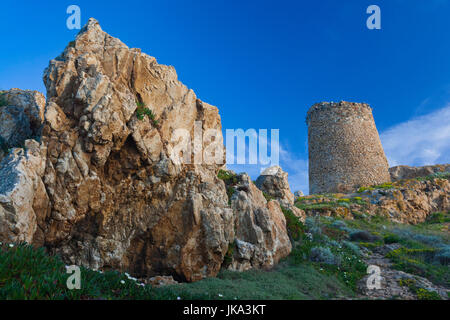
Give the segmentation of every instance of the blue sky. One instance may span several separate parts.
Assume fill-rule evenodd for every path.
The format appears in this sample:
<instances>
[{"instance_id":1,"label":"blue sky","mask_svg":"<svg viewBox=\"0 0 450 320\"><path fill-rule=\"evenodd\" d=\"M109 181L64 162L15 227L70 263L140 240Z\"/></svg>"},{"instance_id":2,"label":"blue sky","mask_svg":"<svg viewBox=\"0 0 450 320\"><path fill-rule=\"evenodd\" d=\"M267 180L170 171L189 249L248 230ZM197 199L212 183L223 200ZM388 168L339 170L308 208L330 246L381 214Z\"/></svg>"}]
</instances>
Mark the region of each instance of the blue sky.
<instances>
[{"instance_id":1,"label":"blue sky","mask_svg":"<svg viewBox=\"0 0 450 320\"><path fill-rule=\"evenodd\" d=\"M128 1L22 1L3 4L0 14L0 29L2 33L0 56L0 89L15 87L46 92L41 77L49 60L60 54L68 42L74 39L77 31L66 29L66 8L73 3L80 6L82 25L91 17L95 17L106 32L120 39L130 47L138 47L162 63L174 65L181 81L194 90L200 99L219 107L224 129L231 128L280 129L281 165L289 173L292 189L307 191L307 130L304 119L308 108L316 102L344 100L369 103L373 108L375 120L391 165L400 164L417 165L450 162L450 26L448 22L450 11L450 0L388 0L254 1L215 0L203 1ZM366 29L366 7L376 3L381 9L381 30ZM236 171L248 171L255 179L260 169L256 166L235 166Z\"/></svg>"}]
</instances>

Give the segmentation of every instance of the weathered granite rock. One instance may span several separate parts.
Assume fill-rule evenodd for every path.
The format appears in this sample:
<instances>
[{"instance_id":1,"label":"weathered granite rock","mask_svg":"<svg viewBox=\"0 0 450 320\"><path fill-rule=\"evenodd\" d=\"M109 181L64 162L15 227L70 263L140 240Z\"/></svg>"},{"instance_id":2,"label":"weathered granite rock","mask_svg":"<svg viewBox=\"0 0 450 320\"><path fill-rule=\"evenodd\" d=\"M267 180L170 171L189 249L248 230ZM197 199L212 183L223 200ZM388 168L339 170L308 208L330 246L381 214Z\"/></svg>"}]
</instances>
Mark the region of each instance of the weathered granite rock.
<instances>
[{"instance_id":1,"label":"weathered granite rock","mask_svg":"<svg viewBox=\"0 0 450 320\"><path fill-rule=\"evenodd\" d=\"M32 139L25 141L26 150L19 148L13 149L8 156L4 159L0 168L0 176L2 181L0 184L0 242L32 242L43 245L43 237L42 230L38 229L38 224L42 224L48 214L48 198L41 177L43 176L45 168L45 149L41 149L38 143Z\"/></svg>"},{"instance_id":2,"label":"weathered granite rock","mask_svg":"<svg viewBox=\"0 0 450 320\"><path fill-rule=\"evenodd\" d=\"M326 216L338 216L347 219L353 219L355 216L360 217L366 215L378 215L383 216L395 222L415 224L424 222L429 215L436 212L444 212L450 210L450 181L446 179L435 178L430 180L423 180L411 179L398 181L380 188L369 188L361 193L325 195L313 195L302 197L296 204L305 209L306 214L309 216L321 215Z\"/></svg>"},{"instance_id":3,"label":"weathered granite rock","mask_svg":"<svg viewBox=\"0 0 450 320\"><path fill-rule=\"evenodd\" d=\"M450 164L439 164L437 165L431 165L419 167L414 167L403 165L393 167L389 168L389 171L392 181L397 181L403 179L411 179L431 175L436 173L445 172L450 172Z\"/></svg>"},{"instance_id":4,"label":"weathered granite rock","mask_svg":"<svg viewBox=\"0 0 450 320\"><path fill-rule=\"evenodd\" d=\"M40 134L40 130L43 124L45 105L46 102L43 94L37 91L27 90L23 90L14 88L9 90L3 91L1 92L2 98L6 101L9 106L15 106L23 110L29 120L30 126L33 136L37 136Z\"/></svg>"},{"instance_id":5,"label":"weathered granite rock","mask_svg":"<svg viewBox=\"0 0 450 320\"><path fill-rule=\"evenodd\" d=\"M241 190L231 210L224 182L217 177L218 170L223 168L225 157L218 109L197 99L194 93L179 82L174 68L158 64L154 58L141 53L139 49L130 49L121 42L102 31L97 21L92 18L58 58L51 61L44 73L48 99L45 109L43 129L33 116L43 117L43 109L23 111L29 117L32 131L39 126L41 142L26 140L25 149L15 149L0 167L0 177L5 181L0 187L0 239L7 241L24 241L47 248L53 253L59 253L66 263L82 265L96 269L116 269L129 272L138 277L172 276L179 281L193 281L216 275L222 266L224 257L232 243L244 243L253 250L249 260L235 265L240 270L252 267L271 267L291 250L282 211L276 201L267 202L261 192L248 179L241 179L251 184L247 192ZM180 136L175 135L181 128L193 142L194 155L190 156L189 149L178 149ZM204 133L199 142L197 131ZM178 151L185 162L179 162Z\"/></svg>"},{"instance_id":6,"label":"weathered granite rock","mask_svg":"<svg viewBox=\"0 0 450 320\"><path fill-rule=\"evenodd\" d=\"M295 198L294 194L290 190L288 179L288 173L283 171L281 167L277 166L273 166L263 171L261 175L257 179L255 183L257 187L267 195L273 198L279 202L281 206L292 211L296 216L300 218L304 221L305 217L304 211L294 206L294 202Z\"/></svg>"},{"instance_id":7,"label":"weathered granite rock","mask_svg":"<svg viewBox=\"0 0 450 320\"><path fill-rule=\"evenodd\" d=\"M233 213L229 206L224 183L217 178L217 171L224 164L191 164L175 163L170 156L178 141L171 140L175 129L186 129L192 140L195 122L199 122L203 130L214 129L220 133L216 140L222 142L220 117L216 108L197 99L194 92L178 81L174 68L158 64L154 58L142 53L137 49L130 49L119 40L103 32L95 19L91 19L76 38L57 59L51 61L44 74L48 97L42 141L48 148L47 161L44 181L50 200L51 212L44 227L45 245L62 256L69 263L80 264L97 269L113 268L128 271L137 276L172 275L178 280L193 281L216 274L220 268L229 243L234 239ZM144 105L153 112L154 120L147 117L139 119L137 112L138 105ZM204 150L213 143L205 138L202 145Z\"/></svg>"},{"instance_id":8,"label":"weathered granite rock","mask_svg":"<svg viewBox=\"0 0 450 320\"><path fill-rule=\"evenodd\" d=\"M23 147L25 140L33 138L40 135L43 121L43 114L45 106L45 99L43 95L36 91L13 89L4 91L0 91L0 97L2 105L0 107L0 162L7 154L9 149L16 147Z\"/></svg>"},{"instance_id":9,"label":"weathered granite rock","mask_svg":"<svg viewBox=\"0 0 450 320\"><path fill-rule=\"evenodd\" d=\"M286 257L290 252L292 248L286 229L286 220L278 202L274 200L267 202L262 192L253 183L247 174L239 174L237 178L236 190L231 199L231 206L235 214L235 248L229 269L243 271L252 268L271 268L282 258Z\"/></svg>"}]
</instances>

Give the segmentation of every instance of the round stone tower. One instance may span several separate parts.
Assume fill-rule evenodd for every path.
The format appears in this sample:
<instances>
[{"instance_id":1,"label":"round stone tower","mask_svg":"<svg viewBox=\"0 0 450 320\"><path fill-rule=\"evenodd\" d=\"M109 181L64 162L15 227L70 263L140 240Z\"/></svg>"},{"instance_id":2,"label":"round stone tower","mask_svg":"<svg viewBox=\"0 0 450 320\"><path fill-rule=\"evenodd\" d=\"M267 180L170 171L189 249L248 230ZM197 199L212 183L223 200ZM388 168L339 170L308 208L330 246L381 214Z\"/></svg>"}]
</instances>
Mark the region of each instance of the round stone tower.
<instances>
[{"instance_id":1,"label":"round stone tower","mask_svg":"<svg viewBox=\"0 0 450 320\"><path fill-rule=\"evenodd\" d=\"M324 102L313 105L307 113L309 156L309 186L310 194L323 193L332 193L349 192L359 187L379 184L390 181L388 165L375 124L370 106L362 103L351 103L347 102L331 103Z\"/></svg>"}]
</instances>

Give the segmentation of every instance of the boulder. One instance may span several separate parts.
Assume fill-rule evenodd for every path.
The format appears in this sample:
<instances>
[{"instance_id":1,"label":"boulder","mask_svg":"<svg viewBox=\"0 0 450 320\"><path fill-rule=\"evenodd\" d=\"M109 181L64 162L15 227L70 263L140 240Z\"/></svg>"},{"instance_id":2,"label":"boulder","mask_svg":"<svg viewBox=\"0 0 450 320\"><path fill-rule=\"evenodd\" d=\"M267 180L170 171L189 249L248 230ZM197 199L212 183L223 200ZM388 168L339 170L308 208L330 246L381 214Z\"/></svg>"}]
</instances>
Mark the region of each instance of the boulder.
<instances>
[{"instance_id":1,"label":"boulder","mask_svg":"<svg viewBox=\"0 0 450 320\"><path fill-rule=\"evenodd\" d=\"M288 173L283 171L281 167L277 166L273 166L264 170L260 176L257 179L255 183L256 185L265 195L278 201L282 207L290 210L298 217L299 217L303 222L306 216L304 211L294 206L295 195L291 191L289 186L288 177Z\"/></svg>"},{"instance_id":2,"label":"boulder","mask_svg":"<svg viewBox=\"0 0 450 320\"><path fill-rule=\"evenodd\" d=\"M286 220L278 202L274 200L267 201L262 193L253 183L246 173L237 176L237 183L234 187L235 191L231 199L231 206L235 214L235 240L232 261L228 268L232 270L244 271L253 268L263 268L267 269L273 267L282 258L286 257L290 252L292 248L287 232L286 225Z\"/></svg>"}]
</instances>

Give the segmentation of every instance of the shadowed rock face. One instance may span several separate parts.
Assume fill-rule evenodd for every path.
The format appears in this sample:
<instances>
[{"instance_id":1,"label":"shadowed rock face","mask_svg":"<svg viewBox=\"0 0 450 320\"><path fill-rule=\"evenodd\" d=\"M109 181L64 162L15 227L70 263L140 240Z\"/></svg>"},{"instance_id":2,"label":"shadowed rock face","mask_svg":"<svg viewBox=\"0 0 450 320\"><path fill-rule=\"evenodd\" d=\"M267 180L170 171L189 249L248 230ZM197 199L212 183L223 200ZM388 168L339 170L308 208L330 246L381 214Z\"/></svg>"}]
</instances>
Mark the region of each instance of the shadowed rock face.
<instances>
[{"instance_id":1,"label":"shadowed rock face","mask_svg":"<svg viewBox=\"0 0 450 320\"><path fill-rule=\"evenodd\" d=\"M41 132L43 121L43 117L45 105L45 99L43 95L37 91L14 89L4 91L0 91L0 153L0 162L6 155L8 149L20 146L24 146L25 140L39 136Z\"/></svg>"},{"instance_id":2,"label":"shadowed rock face","mask_svg":"<svg viewBox=\"0 0 450 320\"><path fill-rule=\"evenodd\" d=\"M172 161L170 155L180 141L172 137L175 130L185 129L193 142L198 123L205 133L209 128L217 131L215 139L201 139L200 144L205 151L223 144L218 109L197 99L194 92L179 82L173 67L159 65L154 58L126 46L120 41L103 32L95 19L91 19L59 57L51 61L44 73L48 99L44 114L38 112L39 121L44 122L40 144L33 140L28 140L26 150L19 148L13 150L0 168L0 176L9 180L0 190L0 241L26 241L60 254L66 263L105 269L112 268L130 272L139 277L150 277L156 275L173 275L176 280L195 281L218 273L230 244L238 240L253 242L259 253L248 265L248 261L235 262L236 269L241 270L251 267L269 267L290 253L291 247L286 233L284 217L279 206L252 197L240 202L235 212L229 207L225 184L216 176L223 164L224 152L220 150L214 153L217 165L200 162L181 164ZM138 112L142 105L152 111L152 117L139 117ZM261 232L257 238L245 237L246 227ZM249 224L237 218L246 215L255 221ZM32 121L31 115L19 108ZM244 206L249 206L253 209L246 212Z\"/></svg>"}]
</instances>

